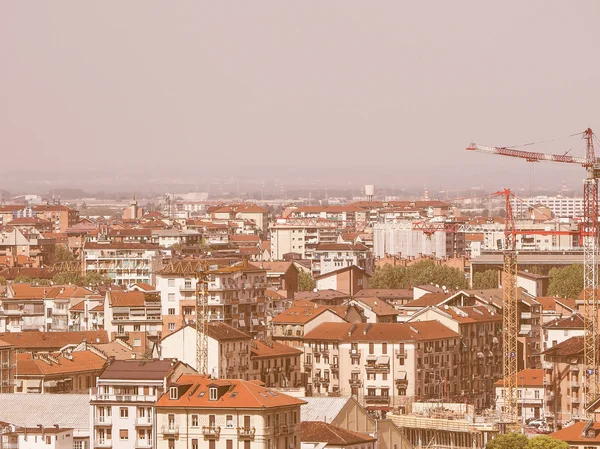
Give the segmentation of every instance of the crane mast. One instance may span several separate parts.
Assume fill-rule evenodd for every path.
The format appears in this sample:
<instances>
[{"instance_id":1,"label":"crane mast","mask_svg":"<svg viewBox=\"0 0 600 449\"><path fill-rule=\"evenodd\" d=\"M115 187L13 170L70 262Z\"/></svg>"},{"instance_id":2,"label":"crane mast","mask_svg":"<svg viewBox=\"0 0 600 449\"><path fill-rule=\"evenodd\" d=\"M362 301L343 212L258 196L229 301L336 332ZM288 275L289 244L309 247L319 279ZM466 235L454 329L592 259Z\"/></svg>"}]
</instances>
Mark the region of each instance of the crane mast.
<instances>
[{"instance_id":1,"label":"crane mast","mask_svg":"<svg viewBox=\"0 0 600 449\"><path fill-rule=\"evenodd\" d=\"M511 190L504 189L506 214L504 242L502 285L503 289L503 371L503 398L507 420L509 425L516 425L518 417L517 392L517 375L518 365L517 361L518 335L517 258L515 227L510 198Z\"/></svg>"},{"instance_id":2,"label":"crane mast","mask_svg":"<svg viewBox=\"0 0 600 449\"><path fill-rule=\"evenodd\" d=\"M599 212L598 195L598 180L600 176L600 161L595 155L593 142L594 136L592 131L589 127L583 134L583 138L586 142L586 157L580 157L526 151L504 147L485 146L472 143L466 150L524 159L528 162L547 161L580 165L585 168L583 217L580 228L580 242L583 248L584 282L584 362L586 370L585 391L585 408L597 399L600 392L598 374L598 363L600 359L598 347L598 300L597 296L598 272L598 216ZM512 231L508 220L510 204L507 200L507 224L505 230L505 244L503 280L505 312L504 317L504 339L506 347L504 353L505 401L512 422L514 413L516 423L516 399L512 396L516 391L516 344L518 332L518 318L516 308L516 275L517 257L514 238L514 221ZM515 356L514 366L512 360L513 348ZM514 381L511 375L515 371Z\"/></svg>"}]
</instances>

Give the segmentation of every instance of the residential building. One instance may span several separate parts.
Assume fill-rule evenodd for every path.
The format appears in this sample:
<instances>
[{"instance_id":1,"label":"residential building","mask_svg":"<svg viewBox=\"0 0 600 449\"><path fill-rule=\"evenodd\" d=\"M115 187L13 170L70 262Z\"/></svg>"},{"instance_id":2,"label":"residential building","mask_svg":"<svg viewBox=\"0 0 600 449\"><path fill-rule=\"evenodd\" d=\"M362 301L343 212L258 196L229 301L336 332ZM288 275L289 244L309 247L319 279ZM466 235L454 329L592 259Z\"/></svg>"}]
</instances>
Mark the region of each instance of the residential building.
<instances>
[{"instance_id":1,"label":"residential building","mask_svg":"<svg viewBox=\"0 0 600 449\"><path fill-rule=\"evenodd\" d=\"M79 212L76 210L64 205L39 205L31 207L36 217L51 221L53 224L54 232L63 233L70 227L75 225L79 219Z\"/></svg>"},{"instance_id":2,"label":"residential building","mask_svg":"<svg viewBox=\"0 0 600 449\"><path fill-rule=\"evenodd\" d=\"M210 322L207 326L208 352L207 368L210 375L216 378L239 378L247 380L250 378L250 350L251 336L223 322ZM187 325L171 333L162 339L155 355L165 358L175 358L184 362L193 367L198 367L196 347L197 335L195 325Z\"/></svg>"},{"instance_id":3,"label":"residential building","mask_svg":"<svg viewBox=\"0 0 600 449\"><path fill-rule=\"evenodd\" d=\"M13 393L15 386L16 360L16 353L14 345L0 339L0 393Z\"/></svg>"},{"instance_id":4,"label":"residential building","mask_svg":"<svg viewBox=\"0 0 600 449\"><path fill-rule=\"evenodd\" d=\"M373 297L387 302L388 304L401 305L413 299L413 291L410 289L390 289L364 288L354 295L355 298L366 297Z\"/></svg>"},{"instance_id":5,"label":"residential building","mask_svg":"<svg viewBox=\"0 0 600 449\"><path fill-rule=\"evenodd\" d=\"M315 277L316 285L317 290L325 290L329 289L338 291L347 295L352 296L368 285L368 280L370 276L366 271L353 265L352 266L341 268Z\"/></svg>"},{"instance_id":6,"label":"residential building","mask_svg":"<svg viewBox=\"0 0 600 449\"><path fill-rule=\"evenodd\" d=\"M437 321L425 321L416 323L363 323L359 324L345 323L325 323L305 334L305 369L308 373L307 395L353 395L369 410L387 410L405 406L416 397L438 398L446 388L456 390L452 383L458 366L460 347L459 334Z\"/></svg>"},{"instance_id":7,"label":"residential building","mask_svg":"<svg viewBox=\"0 0 600 449\"><path fill-rule=\"evenodd\" d=\"M264 383L266 387L277 388L282 388L301 387L303 384L301 370L301 360L302 350L268 339L264 340L252 340L250 344L250 380L259 380Z\"/></svg>"},{"instance_id":8,"label":"residential building","mask_svg":"<svg viewBox=\"0 0 600 449\"><path fill-rule=\"evenodd\" d=\"M162 248L171 248L175 247L183 250L187 246L198 246L202 241L202 234L196 230L165 229L167 230L160 229L156 230L152 230L151 235L152 243L156 243Z\"/></svg>"},{"instance_id":9,"label":"residential building","mask_svg":"<svg viewBox=\"0 0 600 449\"><path fill-rule=\"evenodd\" d=\"M558 318L545 324L543 327L543 340L542 345L544 351L575 336L584 336L585 333L584 328L583 317L576 312L572 315L564 318Z\"/></svg>"},{"instance_id":10,"label":"residential building","mask_svg":"<svg viewBox=\"0 0 600 449\"><path fill-rule=\"evenodd\" d=\"M160 296L159 292L150 292L134 290L129 291L107 290L104 305L104 327L111 339L119 338L124 340L130 344L139 355L151 353L161 336L163 327Z\"/></svg>"},{"instance_id":11,"label":"residential building","mask_svg":"<svg viewBox=\"0 0 600 449\"><path fill-rule=\"evenodd\" d=\"M543 369L526 369L518 371L516 380L517 390L517 418L520 423L525 424L526 420L532 418L537 419L545 417L545 402L546 398L545 389L545 374ZM495 383L496 391L496 409L501 412L505 412L504 393L504 379L500 379Z\"/></svg>"},{"instance_id":12,"label":"residential building","mask_svg":"<svg viewBox=\"0 0 600 449\"><path fill-rule=\"evenodd\" d=\"M298 289L298 279L299 271L293 262L267 262L263 261L258 264L260 268L266 270L266 276L267 288L278 292L282 292L288 298L292 298L294 294Z\"/></svg>"},{"instance_id":13,"label":"residential building","mask_svg":"<svg viewBox=\"0 0 600 449\"><path fill-rule=\"evenodd\" d=\"M314 449L318 448L333 449L375 449L377 440L375 437L352 431L326 423L319 421L303 421L301 424L301 449Z\"/></svg>"},{"instance_id":14,"label":"residential building","mask_svg":"<svg viewBox=\"0 0 600 449\"><path fill-rule=\"evenodd\" d=\"M21 353L17 355L17 370L15 374L16 384L15 392L24 393L84 393L94 386L96 377L100 374L108 363L108 357L98 351L93 349L74 352L68 349L59 352L47 353L40 352L36 353Z\"/></svg>"},{"instance_id":15,"label":"residential building","mask_svg":"<svg viewBox=\"0 0 600 449\"><path fill-rule=\"evenodd\" d=\"M0 230L0 256L7 257L13 259L12 267L18 265L18 261L19 257L25 257L33 260L36 267L55 264L55 254L56 240L53 238L48 238L36 230L20 230L15 227L5 227Z\"/></svg>"},{"instance_id":16,"label":"residential building","mask_svg":"<svg viewBox=\"0 0 600 449\"><path fill-rule=\"evenodd\" d=\"M13 346L17 352L39 352L46 353L59 351L65 346L74 344L77 345L84 341L88 342L103 343L108 343L109 341L106 331L102 330L96 331L70 332L10 332L0 333L0 339Z\"/></svg>"},{"instance_id":17,"label":"residential building","mask_svg":"<svg viewBox=\"0 0 600 449\"><path fill-rule=\"evenodd\" d=\"M344 267L356 266L369 273L374 269L374 261L371 257L371 252L364 244L334 243L318 243L314 251L312 258L312 272L314 277L334 271Z\"/></svg>"},{"instance_id":18,"label":"residential building","mask_svg":"<svg viewBox=\"0 0 600 449\"><path fill-rule=\"evenodd\" d=\"M145 243L87 242L83 248L82 267L84 273L94 272L110 277L115 284L128 286L140 282L155 285L155 274L162 268L162 253L157 245Z\"/></svg>"},{"instance_id":19,"label":"residential building","mask_svg":"<svg viewBox=\"0 0 600 449\"><path fill-rule=\"evenodd\" d=\"M256 227L263 232L267 230L268 224L268 210L254 204L235 204L233 205L223 205L212 210L212 218L219 220L231 220L236 219L249 220L255 223Z\"/></svg>"},{"instance_id":20,"label":"residential building","mask_svg":"<svg viewBox=\"0 0 600 449\"><path fill-rule=\"evenodd\" d=\"M324 242L335 243L337 239L339 224L334 221L330 221L312 218L279 219L270 225L271 243L271 256L273 260L285 260L285 256L290 253L297 254L302 259L308 259L312 258L313 253L319 243Z\"/></svg>"},{"instance_id":21,"label":"residential building","mask_svg":"<svg viewBox=\"0 0 600 449\"><path fill-rule=\"evenodd\" d=\"M553 216L563 218L574 218L581 217L583 213L583 198L579 197L571 198L572 197L556 196L552 197L546 196L534 196L536 197L518 198L511 199L511 205L513 208L513 213L515 217L525 217L529 212L531 207L535 207L539 206L546 207L550 210ZM546 217L547 220L553 217Z\"/></svg>"},{"instance_id":22,"label":"residential building","mask_svg":"<svg viewBox=\"0 0 600 449\"><path fill-rule=\"evenodd\" d=\"M155 403L167 389L169 385L183 374L193 374L194 370L183 363L169 360L125 360L112 362L97 380L97 384L90 394L88 417L90 421L90 448L110 447L129 448L150 448L157 447L156 432L157 434Z\"/></svg>"},{"instance_id":23,"label":"residential building","mask_svg":"<svg viewBox=\"0 0 600 449\"><path fill-rule=\"evenodd\" d=\"M395 308L389 304L383 299L372 297L355 297L350 302L350 304L357 306L361 311L366 320L367 323L393 323L398 321L398 316L400 312Z\"/></svg>"},{"instance_id":24,"label":"residential building","mask_svg":"<svg viewBox=\"0 0 600 449\"><path fill-rule=\"evenodd\" d=\"M322 323L333 322L342 323L346 321L327 306L315 306L305 307L306 306L291 307L273 318L272 322L273 326L273 340L283 343L296 348L304 349L304 335Z\"/></svg>"},{"instance_id":25,"label":"residential building","mask_svg":"<svg viewBox=\"0 0 600 449\"><path fill-rule=\"evenodd\" d=\"M411 316L408 323L414 324L419 321L425 321L436 320L451 329L459 335L460 349L451 371L446 373L448 391L450 396L457 400L468 399L478 408L485 408L491 406L495 397L494 383L502 377L502 316L484 306L466 306L462 307L445 305L441 308L430 306Z\"/></svg>"},{"instance_id":26,"label":"residential building","mask_svg":"<svg viewBox=\"0 0 600 449\"><path fill-rule=\"evenodd\" d=\"M156 405L157 421L157 442L156 449L175 449L207 447L211 449L225 449L258 447L268 449L298 447L300 443L300 408L305 402L300 399L280 393L251 382L238 379L216 380L197 375L184 375L169 387L169 391L160 398Z\"/></svg>"},{"instance_id":27,"label":"residential building","mask_svg":"<svg viewBox=\"0 0 600 449\"><path fill-rule=\"evenodd\" d=\"M90 447L89 394L7 394L2 395L0 402L0 428L7 433L0 435L2 449L41 449L54 447L58 449L89 449ZM46 440L46 431L51 435L51 439Z\"/></svg>"},{"instance_id":28,"label":"residential building","mask_svg":"<svg viewBox=\"0 0 600 449\"><path fill-rule=\"evenodd\" d=\"M570 449L596 449L600 448L600 422L594 421L582 421L558 430L550 435L553 438L564 441L567 443Z\"/></svg>"}]
</instances>

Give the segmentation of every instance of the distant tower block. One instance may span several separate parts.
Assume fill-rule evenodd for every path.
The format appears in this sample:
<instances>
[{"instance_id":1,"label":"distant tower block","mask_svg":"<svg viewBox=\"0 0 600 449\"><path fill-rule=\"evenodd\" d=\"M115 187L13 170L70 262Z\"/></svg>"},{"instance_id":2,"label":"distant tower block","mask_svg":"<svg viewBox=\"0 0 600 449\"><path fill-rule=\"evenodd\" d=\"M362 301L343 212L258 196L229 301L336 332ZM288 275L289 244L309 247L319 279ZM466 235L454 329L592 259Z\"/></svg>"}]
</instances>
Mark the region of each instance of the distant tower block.
<instances>
[{"instance_id":1,"label":"distant tower block","mask_svg":"<svg viewBox=\"0 0 600 449\"><path fill-rule=\"evenodd\" d=\"M425 201L429 201L429 193L427 189L427 186L424 186L424 199Z\"/></svg>"},{"instance_id":2,"label":"distant tower block","mask_svg":"<svg viewBox=\"0 0 600 449\"><path fill-rule=\"evenodd\" d=\"M365 185L364 190L365 188L365 194L367 201L373 201L374 197L374 189L375 189L374 185Z\"/></svg>"}]
</instances>

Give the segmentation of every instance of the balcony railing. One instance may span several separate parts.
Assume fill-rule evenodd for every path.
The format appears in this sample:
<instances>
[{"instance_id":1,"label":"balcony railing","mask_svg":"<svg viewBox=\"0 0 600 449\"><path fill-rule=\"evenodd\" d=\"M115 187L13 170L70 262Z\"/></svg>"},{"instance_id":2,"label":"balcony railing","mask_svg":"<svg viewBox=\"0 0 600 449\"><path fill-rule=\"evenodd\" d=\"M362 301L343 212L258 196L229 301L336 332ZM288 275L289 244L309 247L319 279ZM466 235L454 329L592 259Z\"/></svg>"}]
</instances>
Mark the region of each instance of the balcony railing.
<instances>
[{"instance_id":1,"label":"balcony railing","mask_svg":"<svg viewBox=\"0 0 600 449\"><path fill-rule=\"evenodd\" d=\"M365 400L371 402L389 403L390 399L390 397L389 396L377 395L365 395Z\"/></svg>"},{"instance_id":2,"label":"balcony railing","mask_svg":"<svg viewBox=\"0 0 600 449\"><path fill-rule=\"evenodd\" d=\"M162 426L162 433L165 435L178 435L179 433L179 426L175 425L170 425L166 426Z\"/></svg>"},{"instance_id":3,"label":"balcony railing","mask_svg":"<svg viewBox=\"0 0 600 449\"><path fill-rule=\"evenodd\" d=\"M101 416L96 416L94 422L96 426L111 426L112 424L112 416L106 416L99 415Z\"/></svg>"},{"instance_id":4,"label":"balcony railing","mask_svg":"<svg viewBox=\"0 0 600 449\"><path fill-rule=\"evenodd\" d=\"M204 426L202 427L202 431L203 435L208 436L218 437L219 436L221 431L221 427L211 424L212 425Z\"/></svg>"},{"instance_id":5,"label":"balcony railing","mask_svg":"<svg viewBox=\"0 0 600 449\"><path fill-rule=\"evenodd\" d=\"M361 380L357 378L353 378L349 379L349 384L355 386L359 386L361 384Z\"/></svg>"},{"instance_id":6,"label":"balcony railing","mask_svg":"<svg viewBox=\"0 0 600 449\"><path fill-rule=\"evenodd\" d=\"M238 427L237 430L239 439L240 438L246 439L250 438L253 439L255 434L255 428L253 427Z\"/></svg>"},{"instance_id":7,"label":"balcony railing","mask_svg":"<svg viewBox=\"0 0 600 449\"><path fill-rule=\"evenodd\" d=\"M140 439L136 440L136 448L151 448L152 446L152 439Z\"/></svg>"},{"instance_id":8,"label":"balcony railing","mask_svg":"<svg viewBox=\"0 0 600 449\"><path fill-rule=\"evenodd\" d=\"M97 447L104 448L111 448L112 446L112 440L110 439L97 439L95 443L96 448Z\"/></svg>"},{"instance_id":9,"label":"balcony railing","mask_svg":"<svg viewBox=\"0 0 600 449\"><path fill-rule=\"evenodd\" d=\"M521 315L521 319L531 319L532 317L532 313L530 312L522 312Z\"/></svg>"},{"instance_id":10,"label":"balcony railing","mask_svg":"<svg viewBox=\"0 0 600 449\"><path fill-rule=\"evenodd\" d=\"M130 395L108 394L93 394L91 399L96 401L119 402L156 402L156 395Z\"/></svg>"},{"instance_id":11,"label":"balcony railing","mask_svg":"<svg viewBox=\"0 0 600 449\"><path fill-rule=\"evenodd\" d=\"M139 417L139 415L136 419L136 426L152 426L153 424L152 418L150 417Z\"/></svg>"},{"instance_id":12,"label":"balcony railing","mask_svg":"<svg viewBox=\"0 0 600 449\"><path fill-rule=\"evenodd\" d=\"M359 349L349 349L349 353L351 357L360 357L361 355L361 350Z\"/></svg>"},{"instance_id":13,"label":"balcony railing","mask_svg":"<svg viewBox=\"0 0 600 449\"><path fill-rule=\"evenodd\" d=\"M548 361L542 361L541 364L543 369L553 369L553 363Z\"/></svg>"}]
</instances>

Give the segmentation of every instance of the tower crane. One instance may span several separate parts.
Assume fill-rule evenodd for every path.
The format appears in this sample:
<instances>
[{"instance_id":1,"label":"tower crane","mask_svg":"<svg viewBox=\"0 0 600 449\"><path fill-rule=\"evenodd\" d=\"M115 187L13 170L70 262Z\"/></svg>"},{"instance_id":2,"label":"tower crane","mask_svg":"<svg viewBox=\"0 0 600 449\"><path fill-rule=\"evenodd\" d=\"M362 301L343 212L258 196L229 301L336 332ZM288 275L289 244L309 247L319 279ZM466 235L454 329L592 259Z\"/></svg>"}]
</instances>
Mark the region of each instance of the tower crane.
<instances>
[{"instance_id":1,"label":"tower crane","mask_svg":"<svg viewBox=\"0 0 600 449\"><path fill-rule=\"evenodd\" d=\"M196 281L195 294L195 310L196 318L195 322L196 336L196 369L200 374L208 375L208 322L209 320L207 302L208 278L209 267L206 261L194 260L196 261L181 261L169 263L162 271L163 274L172 274L174 275L195 277Z\"/></svg>"},{"instance_id":2,"label":"tower crane","mask_svg":"<svg viewBox=\"0 0 600 449\"><path fill-rule=\"evenodd\" d=\"M472 143L467 150L518 158L524 159L528 162L548 161L581 165L585 168L583 216L580 227L580 241L583 248L584 258L584 362L587 375L585 393L585 403L586 407L596 400L600 391L598 377L598 363L599 359L597 339L598 335L597 310L598 254L598 180L600 176L600 161L595 155L593 141L595 136L589 127L581 134L586 143L586 157L580 157L533 152L504 147L485 146ZM504 307L511 307L512 301L512 286L516 284L516 268L517 258L516 251L505 251L504 264L505 287L503 299L505 303ZM512 340L513 334L516 342L517 325L506 327L507 323L505 320L505 339ZM510 348L504 350L505 368L509 368L510 361L506 361L507 355L511 355ZM516 398L512 399L512 392L510 408L516 407ZM506 229L505 236L511 234L510 229ZM507 243L514 246L514 242L510 242L507 237ZM507 201L507 216L510 201ZM516 311L515 316L510 319L517 320ZM505 288L510 285L510 289Z\"/></svg>"}]
</instances>

